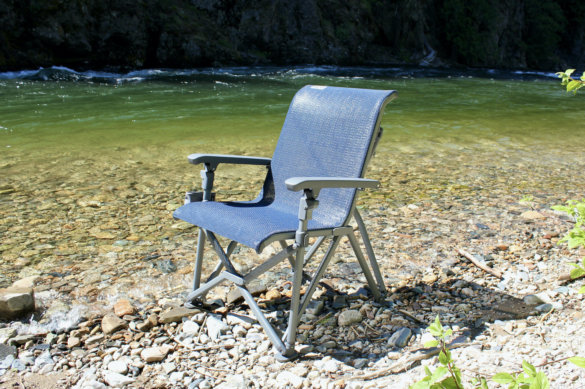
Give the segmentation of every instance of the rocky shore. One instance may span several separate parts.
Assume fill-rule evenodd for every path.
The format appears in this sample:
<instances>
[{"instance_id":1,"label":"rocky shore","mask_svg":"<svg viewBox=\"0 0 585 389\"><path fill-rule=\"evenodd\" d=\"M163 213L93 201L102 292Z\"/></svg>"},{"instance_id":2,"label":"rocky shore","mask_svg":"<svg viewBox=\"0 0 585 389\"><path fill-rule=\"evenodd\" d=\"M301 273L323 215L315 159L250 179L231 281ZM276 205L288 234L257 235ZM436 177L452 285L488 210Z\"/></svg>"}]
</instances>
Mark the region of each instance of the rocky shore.
<instances>
[{"instance_id":1,"label":"rocky shore","mask_svg":"<svg viewBox=\"0 0 585 389\"><path fill-rule=\"evenodd\" d=\"M0 386L35 388L64 387L89 388L119 387L174 388L314 387L319 388L403 388L424 377L424 366L437 366L437 355L422 346L429 336L425 329L437 315L455 331L453 356L467 381L478 374L489 376L501 371L518 372L524 359L548 373L552 387L575 388L585 387L585 372L563 359L575 355L585 356L585 345L578 341L583 324L584 298L575 292L583 282L567 280L570 264L584 255L556 243L572 223L549 206L582 196L569 167L584 163L568 149L555 166L521 152L495 162L494 151L434 154L401 151L400 160L393 145L383 145L372 165L370 177L383 180L382 190L364 193L360 202L389 291L383 302L373 302L347 242L343 243L300 327L299 351L303 356L292 362L276 362L268 339L245 305L230 293L229 286L217 288L210 297L216 304L203 311L183 308L182 300L189 288L196 237L194 228L172 220L169 213L181 203L181 193L194 187L199 178L196 170L187 178L183 166L175 166L162 150L131 150L120 156L84 158L80 155L60 156L59 166L15 159L3 162L2 170L13 179L0 190L2 248L0 287L34 291L35 313L0 322ZM289 287L287 267L282 265L262 279L255 292L271 322L284 324ZM225 198L250 198L262 174L231 169L220 173L217 186ZM242 248L235 254L239 268L248 268L257 262L252 251ZM458 253L461 248L501 277L486 272ZM251 154L267 154L261 145ZM70 166L66 173L59 167Z\"/></svg>"}]
</instances>

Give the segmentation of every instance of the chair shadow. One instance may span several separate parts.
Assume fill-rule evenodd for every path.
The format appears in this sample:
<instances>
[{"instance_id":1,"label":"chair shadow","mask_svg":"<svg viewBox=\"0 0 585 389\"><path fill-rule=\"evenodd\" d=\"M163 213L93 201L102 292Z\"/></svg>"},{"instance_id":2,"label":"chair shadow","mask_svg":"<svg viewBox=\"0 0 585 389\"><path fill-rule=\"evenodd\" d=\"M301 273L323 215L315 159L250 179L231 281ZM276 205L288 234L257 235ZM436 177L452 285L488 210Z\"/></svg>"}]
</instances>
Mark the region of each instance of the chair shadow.
<instances>
[{"instance_id":1,"label":"chair shadow","mask_svg":"<svg viewBox=\"0 0 585 389\"><path fill-rule=\"evenodd\" d=\"M422 350L424 345L414 343L412 339L405 347L395 347L388 342L397 329L406 327L412 331L412 336L421 334L431 323L438 314L444 326L456 326L460 329L454 333L455 342L471 342L479 335L484 334L487 329L486 323L517 320L540 314L533 305L527 305L523 300L496 289L485 287L476 283L454 278L444 283L431 285L420 283L414 286L400 288L388 295L383 303L374 302L369 292L363 303L372 306L374 310L385 309L385 313L390 313L393 318L374 327L368 324L367 312L363 322L347 327L338 326L336 322L327 322L327 318L335 317L344 307L333 307L333 302L343 295L349 304L358 305L360 298L365 298L364 292L367 288L360 288L360 292L354 295L337 292L330 286L324 296L324 309L317 319L311 322L317 325L307 332L315 334L320 324L330 327L325 330L327 338L336 341L336 347L325 350L319 347L322 339L312 336L306 338L305 343L314 346L316 352L301 357L300 360L314 360L328 355L345 364L362 369L370 362L375 362L387 356L389 352L404 352ZM454 313L454 306L468 305L469 310L462 318L460 314L455 318L449 317L444 313ZM364 352L354 346L359 343L364 344L375 345ZM355 365L356 360L365 366ZM427 301L433 303L432 307L428 307ZM447 292L452 298L445 298ZM304 339L302 330L299 336ZM465 293L460 292L465 289Z\"/></svg>"}]
</instances>

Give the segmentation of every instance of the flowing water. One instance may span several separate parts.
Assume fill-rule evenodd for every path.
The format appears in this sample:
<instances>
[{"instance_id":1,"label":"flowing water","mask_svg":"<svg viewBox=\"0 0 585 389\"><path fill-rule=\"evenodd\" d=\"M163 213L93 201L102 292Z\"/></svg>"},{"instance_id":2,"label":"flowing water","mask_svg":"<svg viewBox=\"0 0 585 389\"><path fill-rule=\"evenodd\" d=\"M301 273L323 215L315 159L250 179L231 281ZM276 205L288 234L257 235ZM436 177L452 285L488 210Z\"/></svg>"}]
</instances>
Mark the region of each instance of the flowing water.
<instances>
[{"instance_id":1,"label":"flowing water","mask_svg":"<svg viewBox=\"0 0 585 389\"><path fill-rule=\"evenodd\" d=\"M62 68L0 74L0 262L0 286L30 274L48 275L47 287L84 298L102 298L134 289L137 296L149 288L160 290L176 284L174 279L147 284L153 269L187 279L194 233L171 218L171 211L180 205L183 192L199 185L198 168L188 165L186 155L196 152L271 156L292 95L303 85L313 84L397 90L400 97L388 106L382 123L385 134L371 168L371 177L383 180L382 190L365 194L362 205L371 209L383 205L373 216L392 226L385 209L393 210L405 205L444 199L487 199L493 204L534 196L545 206L569 198L582 196L585 135L585 99L566 94L552 75L482 71L458 73L424 69L306 68L289 69L271 68L245 68L174 71L153 70L122 74L88 72L78 73ZM254 197L263 171L238 167L219 171L218 185L230 198ZM431 260L441 255L441 248L433 247L427 254ZM137 287L136 277L144 277Z\"/></svg>"}]
</instances>

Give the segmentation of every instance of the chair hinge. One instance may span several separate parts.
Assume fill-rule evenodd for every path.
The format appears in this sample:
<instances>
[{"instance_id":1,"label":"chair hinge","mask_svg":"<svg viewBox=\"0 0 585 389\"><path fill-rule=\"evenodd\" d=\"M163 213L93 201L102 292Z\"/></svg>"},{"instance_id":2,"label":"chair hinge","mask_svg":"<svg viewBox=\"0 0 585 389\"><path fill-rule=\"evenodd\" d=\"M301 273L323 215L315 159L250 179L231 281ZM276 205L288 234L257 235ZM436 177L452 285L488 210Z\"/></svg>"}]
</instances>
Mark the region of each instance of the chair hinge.
<instances>
[{"instance_id":1,"label":"chair hinge","mask_svg":"<svg viewBox=\"0 0 585 389\"><path fill-rule=\"evenodd\" d=\"M186 192L184 201L186 205L187 204L193 202L199 202L203 201L204 196L204 192L200 191L188 191L190 192ZM210 201L215 201L215 193L211 193L210 198L211 196Z\"/></svg>"}]
</instances>

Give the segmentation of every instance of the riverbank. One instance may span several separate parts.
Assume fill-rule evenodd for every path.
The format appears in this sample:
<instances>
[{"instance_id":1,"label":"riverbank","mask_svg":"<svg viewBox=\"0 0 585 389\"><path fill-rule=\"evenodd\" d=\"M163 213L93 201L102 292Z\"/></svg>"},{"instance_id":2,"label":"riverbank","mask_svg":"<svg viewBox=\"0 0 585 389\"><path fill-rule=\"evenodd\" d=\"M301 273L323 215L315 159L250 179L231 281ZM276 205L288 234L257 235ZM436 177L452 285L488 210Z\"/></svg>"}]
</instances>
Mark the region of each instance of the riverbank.
<instances>
[{"instance_id":1,"label":"riverbank","mask_svg":"<svg viewBox=\"0 0 585 389\"><path fill-rule=\"evenodd\" d=\"M127 382L137 387L243 385L270 386L289 381L291 386L345 384L351 387L404 387L423 376L422 367L408 362L422 346L425 327L439 314L444 324L453 326L466 344L453 352L465 376L519 370L522 358L539 365L576 354L585 355L579 343L570 340L582 327L583 298L574 292L582 282L568 283L558 278L570 270L569 262L579 259L579 254L555 243L572 225L549 207L583 195L574 174L585 168L579 149L551 150L535 144L528 150L485 144L476 148L452 148L446 145L408 149L408 145L384 142L372 163L370 177L383 181L380 191L365 192L360 200L390 294L381 306L356 293L363 284L346 244L342 244L335 273L326 277L335 294L322 293L323 307L306 321L300 336L308 354L297 361L281 365L273 359L268 341L258 325L230 317L229 313L249 315L245 307L235 304L216 312L227 316L214 341L211 315L189 313L164 323L165 311L180 304L189 287L196 235L191 226L172 220L171 213L181 202L182 193L198 185L198 168L176 162L176 155L194 151L179 144L171 155L166 148L130 149L90 156L67 154L46 163L19 158L3 162L2 170L12 181L2 187L2 285L34 275L38 309L34 321L3 323L2 334L16 329L18 337L6 336L4 342L17 344L15 372L5 371L1 379L5 384L21 380L31 388L36 374L55 375L64 386L101 387L97 382ZM225 198L252 198L262 172L225 166L219 171L218 188ZM264 283L264 303L274 322L285 319L276 311L286 291L285 268L279 268ZM583 387L585 374L565 361L543 367L556 387ZM107 334L102 318L113 316L113 305L123 298L128 300L133 310L120 318L120 329ZM459 247L469 251L503 274L501 280L485 273L457 254ZM269 155L271 145L241 145L228 147L223 152ZM521 298L536 294L555 310L539 312ZM339 316L347 310L359 310L362 319L349 326L340 325ZM251 266L254 254L244 249L237 253L237 266ZM389 342L395 333L411 335L399 349ZM164 355L160 361L149 363L147 350L156 349ZM224 298L229 289L220 287L213 297ZM428 358L421 363L435 365L437 358Z\"/></svg>"}]
</instances>

